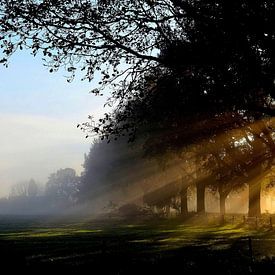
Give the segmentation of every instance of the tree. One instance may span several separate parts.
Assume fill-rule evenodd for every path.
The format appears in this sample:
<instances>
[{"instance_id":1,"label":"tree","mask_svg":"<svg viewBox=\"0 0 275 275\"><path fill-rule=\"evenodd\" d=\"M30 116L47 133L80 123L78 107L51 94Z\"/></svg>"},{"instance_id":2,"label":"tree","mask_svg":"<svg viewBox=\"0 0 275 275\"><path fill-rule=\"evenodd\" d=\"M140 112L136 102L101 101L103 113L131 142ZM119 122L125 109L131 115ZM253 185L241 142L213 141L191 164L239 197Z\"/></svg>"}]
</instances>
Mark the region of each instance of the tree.
<instances>
[{"instance_id":1,"label":"tree","mask_svg":"<svg viewBox=\"0 0 275 275\"><path fill-rule=\"evenodd\" d=\"M205 149L209 154L209 161L207 165L214 177L214 179L210 186L215 190L218 190L220 197L221 215L225 213L225 199L229 193L235 189L239 189L247 184L249 188L249 216L259 216L261 213L260 205L261 183L266 174L270 173L274 161L275 147L275 140L270 125L275 122L272 120L260 120L244 127L225 132L223 135L216 138L206 145L209 149Z\"/></svg>"},{"instance_id":2,"label":"tree","mask_svg":"<svg viewBox=\"0 0 275 275\"><path fill-rule=\"evenodd\" d=\"M16 184L15 184L11 186L10 197L27 197L28 193L28 182L21 182Z\"/></svg>"},{"instance_id":3,"label":"tree","mask_svg":"<svg viewBox=\"0 0 275 275\"><path fill-rule=\"evenodd\" d=\"M38 186L36 182L32 179L29 181L28 188L28 196L33 197L37 196L38 192Z\"/></svg>"},{"instance_id":4,"label":"tree","mask_svg":"<svg viewBox=\"0 0 275 275\"><path fill-rule=\"evenodd\" d=\"M9 56L19 48L30 48L35 56L40 50L44 55L51 72L63 66L68 72L70 82L79 67L84 73L84 78L92 80L95 72L100 71L102 75L99 89L93 90L97 94L101 94L103 88L108 86L113 88L108 104L115 104L114 111L104 116L97 124L84 123L80 127L98 134L103 138L109 139L127 133L132 140L138 134L143 133L146 138L146 147L150 154L159 154L166 151L177 150L192 143L209 142L214 137L229 129L249 127L267 116L274 116L275 110L274 103L275 91L274 80L275 70L274 3L270 0L257 2L244 0L236 1L213 0L199 1L190 0L130 1L78 1L74 0L58 1L49 0L45 1L35 0L7 1L1 0L0 5L0 29L3 52L2 63L7 64ZM274 153L274 138L264 131L273 132L273 127L257 134L252 142L252 160L242 161L237 170L248 175L247 180L263 172L263 163L268 163L268 167ZM251 193L259 195L259 184L251 185ZM200 181L198 194L204 195L204 183ZM202 200L198 200L200 208L203 208ZM258 213L259 209L251 212Z\"/></svg>"},{"instance_id":5,"label":"tree","mask_svg":"<svg viewBox=\"0 0 275 275\"><path fill-rule=\"evenodd\" d=\"M212 137L210 142L204 146L208 148L204 150L207 154L207 160L204 164L204 168L207 170L209 175L210 175L211 181L208 187L213 191L219 193L220 207L220 212L223 223L224 217L226 211L225 206L225 202L227 197L231 191L238 190L242 189L245 185L245 182L242 180L243 174L240 175L239 167L242 156L243 150L247 149L247 147L244 149L240 146L239 141L242 137L236 133L236 129L230 131L226 131L222 136Z\"/></svg>"},{"instance_id":6,"label":"tree","mask_svg":"<svg viewBox=\"0 0 275 275\"><path fill-rule=\"evenodd\" d=\"M273 19L271 15L275 5L269 1L265 4L259 3L247 3L247 1L234 1L229 3L222 1L171 1L181 12L182 27L178 26L173 34L169 33L172 37L164 42L159 49L160 66L149 70L147 74L131 85L131 94L127 93L124 88L123 98L116 98L122 102L113 116L107 116L102 121L101 134L108 138L112 133L119 133L130 128L136 130L138 125L143 125L149 122L157 122L155 128L161 132L169 130L169 133L177 133L179 128L187 131L190 123L213 118L221 113L231 114L240 112L244 114L243 117L259 119L263 114L274 115L274 100L273 67L274 61L272 44L274 43L270 29ZM215 128L207 128L208 131L219 130Z\"/></svg>"},{"instance_id":7,"label":"tree","mask_svg":"<svg viewBox=\"0 0 275 275\"><path fill-rule=\"evenodd\" d=\"M65 169L60 169L56 172L51 174L46 184L45 194L52 200L54 204L58 204L61 203L66 205L67 204L71 204L76 202L79 184L79 178L76 174L75 170L71 168L63 168Z\"/></svg>"},{"instance_id":8,"label":"tree","mask_svg":"<svg viewBox=\"0 0 275 275\"><path fill-rule=\"evenodd\" d=\"M128 189L132 189L133 193L137 192L135 195L137 200L138 196L142 197L142 190L144 186L144 183L148 177L158 172L156 164L149 160L143 158L142 143L139 143L137 139L135 143L129 144L126 138L122 138L109 144L104 140L96 140L92 146L89 153L85 156L85 160L83 165L84 169L81 176L80 193L79 195L82 200L92 200L102 196L107 193L118 192L124 194L117 198L106 198L109 200L113 200L120 203L130 199L131 194L127 193Z\"/></svg>"},{"instance_id":9,"label":"tree","mask_svg":"<svg viewBox=\"0 0 275 275\"><path fill-rule=\"evenodd\" d=\"M274 120L260 120L259 122L245 129L247 134L246 139L247 143L251 146L252 150L252 157L244 166L245 166L247 178L250 180L249 185L249 216L259 216L261 213L260 203L261 187L261 182L266 175L271 171L274 162L275 148L275 144L274 131L269 130L274 128ZM250 136L250 139L247 137Z\"/></svg>"},{"instance_id":10,"label":"tree","mask_svg":"<svg viewBox=\"0 0 275 275\"><path fill-rule=\"evenodd\" d=\"M45 61L53 72L63 65L70 75L69 80L73 77L78 67L85 72L84 78L91 80L97 70L102 73L101 89L108 85L113 85L112 101L116 100L116 111L127 108L117 119L124 121L133 115L129 103L133 99L142 99L144 92L141 86L147 85L147 90L160 90L163 84L171 90L173 95L164 93L162 98L172 104L175 113L170 113L170 118L177 122L177 115L181 110L185 114L209 113L214 114L227 111L238 110L274 115L274 86L273 81L274 69L274 20L273 13L275 9L273 1L258 2L217 0L213 1L162 0L158 1L93 1L89 0L43 1L37 0L5 1L1 0L0 5L0 30L3 53L2 63L6 64L10 55L20 48L30 48L35 56L40 50L45 56ZM118 134L112 123L113 116L107 113L98 126L92 126L92 131L99 133L109 139L109 133ZM123 125L122 130L135 128L134 124Z\"/></svg>"},{"instance_id":11,"label":"tree","mask_svg":"<svg viewBox=\"0 0 275 275\"><path fill-rule=\"evenodd\" d=\"M30 179L29 181L25 181L15 184L11 187L10 196L13 197L33 197L37 195L38 191L38 186L34 179Z\"/></svg>"}]
</instances>

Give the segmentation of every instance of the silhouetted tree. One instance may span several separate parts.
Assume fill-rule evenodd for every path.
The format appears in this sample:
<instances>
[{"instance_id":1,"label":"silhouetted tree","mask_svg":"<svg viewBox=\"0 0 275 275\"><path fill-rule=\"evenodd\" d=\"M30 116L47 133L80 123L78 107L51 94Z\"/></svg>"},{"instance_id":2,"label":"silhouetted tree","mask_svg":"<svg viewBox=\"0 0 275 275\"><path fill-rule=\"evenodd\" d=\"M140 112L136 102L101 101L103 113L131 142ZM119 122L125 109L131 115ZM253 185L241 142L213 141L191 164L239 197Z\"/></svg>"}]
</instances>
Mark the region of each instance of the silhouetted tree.
<instances>
[{"instance_id":1,"label":"silhouetted tree","mask_svg":"<svg viewBox=\"0 0 275 275\"><path fill-rule=\"evenodd\" d=\"M45 60L50 67L50 71L58 70L59 66L64 66L72 78L78 68L85 72L84 78L91 80L97 70L102 73L101 88L112 84L114 88L110 101L116 100L116 111L124 109L123 113L115 116L117 121L126 121L133 115L130 103L132 99L141 100L144 96L144 92L151 94L158 90L158 100L146 104L161 107L157 117L161 123L164 116L171 127L180 127L179 118L194 114L217 114L221 112L232 111L255 112L259 114L274 114L274 59L274 4L271 0L263 2L210 0L202 1L173 0L167 1L89 1L91 0L79 1L74 0L58 1L20 0L22 1L0 1L0 23L1 44L4 56L1 61L5 64L12 53L21 48L30 48L35 56L40 50L45 56ZM92 130L107 138L112 134L116 135L127 129L132 133L138 125L133 123L120 124L120 129L113 123L113 115L106 114L98 126L92 126Z\"/></svg>"},{"instance_id":2,"label":"silhouetted tree","mask_svg":"<svg viewBox=\"0 0 275 275\"><path fill-rule=\"evenodd\" d=\"M79 185L79 178L76 174L75 170L71 168L66 168L64 169L60 169L56 172L51 174L46 184L45 194L53 203L59 205L60 203L63 204L72 204L76 202Z\"/></svg>"},{"instance_id":3,"label":"silhouetted tree","mask_svg":"<svg viewBox=\"0 0 275 275\"><path fill-rule=\"evenodd\" d=\"M91 200L113 191L119 191L123 193L127 193L128 187L139 187L141 193L145 179L149 176L156 172L156 164L154 164L148 160L143 158L143 153L142 146L137 142L129 144L126 138L112 142L108 144L105 140L98 140L92 145L89 153L85 156L85 160L83 165L84 169L81 176L80 195L81 200ZM120 198L125 201L130 198ZM137 195L142 196L142 194L138 194Z\"/></svg>"},{"instance_id":4,"label":"silhouetted tree","mask_svg":"<svg viewBox=\"0 0 275 275\"><path fill-rule=\"evenodd\" d=\"M222 135L211 138L211 141L205 144L205 151L208 156L208 160L205 167L212 174L213 179L210 185L213 189L218 191L220 195L220 202L221 214L225 213L225 199L232 190L241 188L247 184L249 187L249 216L259 216L261 212L260 207L261 182L267 173L269 173L274 161L274 149L275 141L270 124L275 122L272 120L259 120L244 127L230 130L223 133Z\"/></svg>"},{"instance_id":5,"label":"silhouetted tree","mask_svg":"<svg viewBox=\"0 0 275 275\"><path fill-rule=\"evenodd\" d=\"M34 179L31 179L28 184L28 196L33 197L37 196L38 192L38 186L36 182L35 183Z\"/></svg>"},{"instance_id":6,"label":"silhouetted tree","mask_svg":"<svg viewBox=\"0 0 275 275\"><path fill-rule=\"evenodd\" d=\"M239 141L242 137L238 136L235 131L227 131L220 136L212 137L211 141L204 146L206 146L205 151L207 155L207 160L204 164L204 167L212 180L208 186L212 191L219 193L220 207L220 213L223 218L226 210L225 207L225 202L227 197L231 191L240 189L244 187L246 183L240 179L241 176L245 177L244 173L240 175L239 167L243 152L248 146L244 149L240 147Z\"/></svg>"},{"instance_id":7,"label":"silhouetted tree","mask_svg":"<svg viewBox=\"0 0 275 275\"><path fill-rule=\"evenodd\" d=\"M267 120L261 120L249 127L245 128L246 136L246 142L250 145L251 149L251 155L247 162L242 163L242 169L244 169L246 173L246 176L249 181L249 216L259 216L261 213L260 203L261 187L261 182L265 175L269 173L274 163L275 149L275 142L274 131L271 130L274 129L274 120L271 121Z\"/></svg>"}]
</instances>

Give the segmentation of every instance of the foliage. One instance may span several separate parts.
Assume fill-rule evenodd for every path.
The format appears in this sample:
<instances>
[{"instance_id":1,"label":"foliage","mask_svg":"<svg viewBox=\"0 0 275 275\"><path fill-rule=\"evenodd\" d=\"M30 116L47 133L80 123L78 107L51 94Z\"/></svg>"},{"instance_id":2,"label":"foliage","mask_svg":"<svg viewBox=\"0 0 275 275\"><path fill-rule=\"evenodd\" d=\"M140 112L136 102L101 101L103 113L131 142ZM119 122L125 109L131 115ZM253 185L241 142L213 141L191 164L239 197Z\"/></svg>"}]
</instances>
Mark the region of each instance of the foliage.
<instances>
[{"instance_id":1,"label":"foliage","mask_svg":"<svg viewBox=\"0 0 275 275\"><path fill-rule=\"evenodd\" d=\"M205 1L172 0L168 1L93 1L89 0L81 1L72 0L60 1L21 0L21 1L0 1L0 23L1 43L4 55L1 61L5 64L12 53L21 48L30 48L35 56L40 50L45 56L45 61L53 72L63 65L70 75L70 81L79 67L84 73L84 77L91 81L96 71L101 72L100 90L93 90L97 95L107 86L114 88L109 103L116 104L116 112L105 115L97 126L84 124L84 128L91 126L91 130L107 138L128 129L133 136L139 121L127 122L137 112L132 107L132 102L146 102L147 111L152 110L159 123L173 126L188 115L195 115L201 118L206 114L213 116L222 112L243 111L251 115L274 114L274 42L274 16L275 6L272 0L263 2L209 0Z\"/></svg>"},{"instance_id":2,"label":"foliage","mask_svg":"<svg viewBox=\"0 0 275 275\"><path fill-rule=\"evenodd\" d=\"M51 174L46 184L46 186L45 195L51 200L55 203L59 204L60 203L72 203L76 202L79 184L79 178L76 174L75 170L71 168L67 168L63 169L60 169L56 172Z\"/></svg>"},{"instance_id":3,"label":"foliage","mask_svg":"<svg viewBox=\"0 0 275 275\"><path fill-rule=\"evenodd\" d=\"M136 185L142 186L144 180L155 171L155 166L153 166L151 162L143 158L142 143L137 142L129 144L125 138L122 138L109 144L105 141L98 140L92 145L89 153L85 156L85 160L83 165L84 169L81 176L80 192L79 196L83 199L92 199L112 191L119 190L127 193L127 188Z\"/></svg>"},{"instance_id":4,"label":"foliage","mask_svg":"<svg viewBox=\"0 0 275 275\"><path fill-rule=\"evenodd\" d=\"M34 179L29 180L31 181L20 182L12 186L10 192L10 197L34 197L37 195L38 191L38 186Z\"/></svg>"},{"instance_id":5,"label":"foliage","mask_svg":"<svg viewBox=\"0 0 275 275\"><path fill-rule=\"evenodd\" d=\"M15 183L12 187L11 185L10 196L11 197L16 197L27 196L27 192L28 184L27 182L21 182L16 184Z\"/></svg>"}]
</instances>

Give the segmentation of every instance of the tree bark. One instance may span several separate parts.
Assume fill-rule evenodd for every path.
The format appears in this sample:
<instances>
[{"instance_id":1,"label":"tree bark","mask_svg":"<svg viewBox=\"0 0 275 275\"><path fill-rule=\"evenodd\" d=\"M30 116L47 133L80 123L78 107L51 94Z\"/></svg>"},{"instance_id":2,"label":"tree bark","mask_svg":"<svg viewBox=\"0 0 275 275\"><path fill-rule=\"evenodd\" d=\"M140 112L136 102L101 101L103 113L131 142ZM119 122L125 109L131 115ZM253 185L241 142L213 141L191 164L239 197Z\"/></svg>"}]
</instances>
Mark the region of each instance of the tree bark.
<instances>
[{"instance_id":1,"label":"tree bark","mask_svg":"<svg viewBox=\"0 0 275 275\"><path fill-rule=\"evenodd\" d=\"M182 215L187 215L188 213L187 197L187 186L182 186L182 189L180 194L181 204L180 208L181 214Z\"/></svg>"},{"instance_id":2,"label":"tree bark","mask_svg":"<svg viewBox=\"0 0 275 275\"><path fill-rule=\"evenodd\" d=\"M258 181L251 181L249 184L249 204L248 215L249 217L253 217L260 216L261 214L260 198L261 194L261 185L260 181L256 180Z\"/></svg>"},{"instance_id":3,"label":"tree bark","mask_svg":"<svg viewBox=\"0 0 275 275\"><path fill-rule=\"evenodd\" d=\"M197 213L202 214L206 213L205 212L205 186L204 184L200 182L200 183L196 185L197 191Z\"/></svg>"}]
</instances>

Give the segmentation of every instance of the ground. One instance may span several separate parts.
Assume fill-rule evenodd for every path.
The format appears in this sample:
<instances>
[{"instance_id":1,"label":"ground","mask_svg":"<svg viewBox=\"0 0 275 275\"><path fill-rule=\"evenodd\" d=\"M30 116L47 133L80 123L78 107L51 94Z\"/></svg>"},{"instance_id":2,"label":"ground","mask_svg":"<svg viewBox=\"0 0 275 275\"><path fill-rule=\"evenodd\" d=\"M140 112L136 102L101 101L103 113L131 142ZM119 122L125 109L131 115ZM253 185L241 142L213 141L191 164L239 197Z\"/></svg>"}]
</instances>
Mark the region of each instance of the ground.
<instances>
[{"instance_id":1,"label":"ground","mask_svg":"<svg viewBox=\"0 0 275 275\"><path fill-rule=\"evenodd\" d=\"M226 217L226 223L221 225L215 217L209 215L205 217L194 217L186 219L179 218L167 219L152 219L144 221L127 219L105 218L97 219L68 217L64 218L42 217L4 216L0 217L0 252L1 266L9 269L32 272L61 270L68 273L83 274L87 270L92 271L96 274L169 274L175 272L183 274L197 274L201 272L210 272L214 274L263 274L267 272L271 274L275 271L275 230L267 225L244 223L242 216Z\"/></svg>"}]
</instances>

